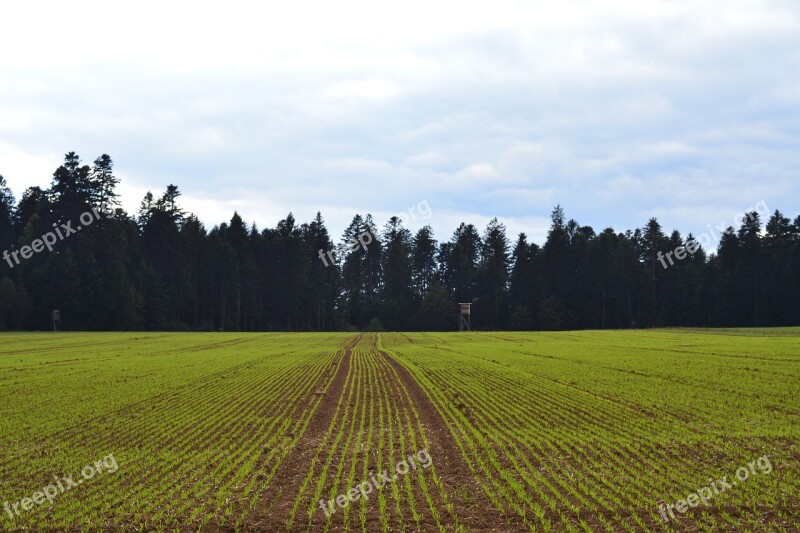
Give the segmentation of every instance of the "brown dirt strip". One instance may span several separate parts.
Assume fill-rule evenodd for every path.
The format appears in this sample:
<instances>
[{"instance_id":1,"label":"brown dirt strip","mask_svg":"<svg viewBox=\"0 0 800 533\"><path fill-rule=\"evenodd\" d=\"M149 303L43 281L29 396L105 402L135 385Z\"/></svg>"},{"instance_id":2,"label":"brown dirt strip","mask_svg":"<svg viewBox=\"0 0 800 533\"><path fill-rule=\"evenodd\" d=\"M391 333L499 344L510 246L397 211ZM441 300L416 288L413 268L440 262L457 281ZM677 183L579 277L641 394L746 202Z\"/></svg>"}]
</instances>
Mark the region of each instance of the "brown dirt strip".
<instances>
[{"instance_id":1,"label":"brown dirt strip","mask_svg":"<svg viewBox=\"0 0 800 533\"><path fill-rule=\"evenodd\" d=\"M334 378L327 390L317 392L324 392L324 396L310 422L307 430L296 446L285 458L254 511L246 518L245 529L249 531L277 531L284 530L298 488L302 483L310 462L316 451L318 444L329 427L335 415L339 397L343 394L345 383L349 370L353 347L357 345L362 336L358 335L346 346ZM322 381L327 380L330 376L324 376Z\"/></svg>"},{"instance_id":2,"label":"brown dirt strip","mask_svg":"<svg viewBox=\"0 0 800 533\"><path fill-rule=\"evenodd\" d=\"M419 413L430 447L429 452L443 484L455 507L455 511L467 531L530 531L518 515L503 515L489 500L472 474L441 415L436 409L420 385L415 381L406 368L385 352L376 348L377 352L388 362L397 373L403 386L408 392Z\"/></svg>"},{"instance_id":3,"label":"brown dirt strip","mask_svg":"<svg viewBox=\"0 0 800 533\"><path fill-rule=\"evenodd\" d=\"M377 350L374 337L369 346L398 374L400 386L406 390L419 414L429 445L429 452L461 525L468 531L530 531L516 515L505 516L493 506L470 471L441 416L431 403L423 389L417 384L405 368L385 352ZM312 419L307 432L284 460L258 506L246 520L245 529L249 531L285 531L297 489L302 483L310 462L336 413L336 407L341 396L346 392L344 386L349 370L353 347L363 340L359 335L346 348L333 380ZM368 511L367 528L380 527L376 508ZM305 530L307 523L302 517L294 523L293 530ZM405 403L405 397L390 393L395 402ZM454 524L447 524L446 512L443 516L447 530L454 530ZM358 519L349 526L360 530ZM341 530L340 524L334 523L331 531ZM412 522L403 525L403 529L416 527Z\"/></svg>"}]
</instances>

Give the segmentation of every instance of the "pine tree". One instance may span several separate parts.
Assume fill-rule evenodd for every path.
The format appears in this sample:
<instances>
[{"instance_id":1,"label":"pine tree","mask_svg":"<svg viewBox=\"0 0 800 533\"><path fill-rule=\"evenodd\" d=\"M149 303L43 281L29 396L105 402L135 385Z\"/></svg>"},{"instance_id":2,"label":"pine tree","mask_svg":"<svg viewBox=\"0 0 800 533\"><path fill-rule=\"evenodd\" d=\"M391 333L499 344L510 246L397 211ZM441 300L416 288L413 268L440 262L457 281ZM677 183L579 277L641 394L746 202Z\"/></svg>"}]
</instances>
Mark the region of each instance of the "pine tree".
<instances>
[{"instance_id":1,"label":"pine tree","mask_svg":"<svg viewBox=\"0 0 800 533\"><path fill-rule=\"evenodd\" d=\"M109 155L103 154L95 160L90 175L90 181L92 189L92 195L91 202L97 206L104 206L108 208L118 205L117 196L115 189L120 180L113 173L113 161Z\"/></svg>"},{"instance_id":2,"label":"pine tree","mask_svg":"<svg viewBox=\"0 0 800 533\"><path fill-rule=\"evenodd\" d=\"M437 264L436 260L437 250L437 244L433 237L433 231L430 225L426 225L418 230L412 240L411 246L412 252L412 282L416 300L419 302L424 299L431 287L437 280Z\"/></svg>"},{"instance_id":3,"label":"pine tree","mask_svg":"<svg viewBox=\"0 0 800 533\"><path fill-rule=\"evenodd\" d=\"M476 317L481 326L497 330L506 326L506 313L509 267L508 243L504 226L495 218L488 223L480 245L480 262L478 268L476 286L476 293L478 298L476 310Z\"/></svg>"}]
</instances>

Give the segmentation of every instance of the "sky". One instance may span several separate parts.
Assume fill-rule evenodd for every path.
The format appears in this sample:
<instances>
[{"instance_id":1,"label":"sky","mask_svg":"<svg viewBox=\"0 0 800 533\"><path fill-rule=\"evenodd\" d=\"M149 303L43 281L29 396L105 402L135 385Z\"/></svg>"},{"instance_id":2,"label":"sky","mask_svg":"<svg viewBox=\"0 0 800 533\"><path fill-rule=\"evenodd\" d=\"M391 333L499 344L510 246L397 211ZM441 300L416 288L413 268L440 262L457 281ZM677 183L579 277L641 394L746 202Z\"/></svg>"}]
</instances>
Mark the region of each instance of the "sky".
<instances>
[{"instance_id":1,"label":"sky","mask_svg":"<svg viewBox=\"0 0 800 533\"><path fill-rule=\"evenodd\" d=\"M738 214L759 205L794 218L800 214L800 8L798 0L600 1L524 1L284 2L279 5L261 2L31 2L5 3L0 34L0 171L18 198L28 186L47 187L67 151L76 151L88 165L103 152L113 157L123 206L133 214L148 189L158 196L173 182L183 194L179 203L210 227L230 219L234 211L263 230L292 213L299 222L308 222L319 210L336 240L355 214L371 213L380 226L397 214L412 231L429 223L440 241L448 240L460 222L474 223L481 233L493 216L506 225L511 243L520 231L542 245L554 205L561 204L567 217L594 228L635 229L656 216L666 232L718 233L712 228L734 224Z\"/></svg>"}]
</instances>

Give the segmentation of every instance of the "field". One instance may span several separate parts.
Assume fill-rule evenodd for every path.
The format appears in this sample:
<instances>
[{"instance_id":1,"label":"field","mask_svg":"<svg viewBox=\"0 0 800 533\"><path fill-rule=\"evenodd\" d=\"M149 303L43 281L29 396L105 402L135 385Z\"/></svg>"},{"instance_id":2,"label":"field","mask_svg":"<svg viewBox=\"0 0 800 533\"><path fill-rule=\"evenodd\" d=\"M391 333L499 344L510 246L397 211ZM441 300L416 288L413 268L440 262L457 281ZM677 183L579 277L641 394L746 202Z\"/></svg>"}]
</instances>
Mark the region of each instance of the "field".
<instances>
[{"instance_id":1,"label":"field","mask_svg":"<svg viewBox=\"0 0 800 533\"><path fill-rule=\"evenodd\" d=\"M0 357L0 530L355 531L800 531L800 328L749 330L681 330L610 332L415 334L75 333L3 334Z\"/></svg>"}]
</instances>

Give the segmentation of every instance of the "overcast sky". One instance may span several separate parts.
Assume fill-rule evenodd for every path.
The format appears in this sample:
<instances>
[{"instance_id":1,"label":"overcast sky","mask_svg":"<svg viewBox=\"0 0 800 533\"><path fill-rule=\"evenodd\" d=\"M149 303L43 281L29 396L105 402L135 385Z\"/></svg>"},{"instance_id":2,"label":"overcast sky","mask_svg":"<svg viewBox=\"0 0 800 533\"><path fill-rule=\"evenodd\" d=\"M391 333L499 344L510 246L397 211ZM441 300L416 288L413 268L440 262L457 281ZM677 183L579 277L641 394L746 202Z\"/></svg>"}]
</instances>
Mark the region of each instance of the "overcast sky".
<instances>
[{"instance_id":1,"label":"overcast sky","mask_svg":"<svg viewBox=\"0 0 800 533\"><path fill-rule=\"evenodd\" d=\"M69 2L10 2L3 4L0 37L0 170L18 198L29 185L48 186L66 151L75 151L89 164L103 152L113 157L125 208L134 213L146 190L159 194L172 182L184 193L180 203L211 227L239 212L247 221L272 227L291 210L302 223L321 211L335 240L356 213L372 213L380 225L399 212L412 230L430 222L439 240L448 240L461 220L483 227L494 215L507 225L512 242L520 230L542 244L553 205L562 204L568 217L595 228L634 229L655 215L666 229L698 234L761 202L794 218L800 211L800 6L798 0L630 1L418 2L283 2L278 6L228 0L224 2ZM420 202L431 208L429 220L408 214Z\"/></svg>"}]
</instances>

